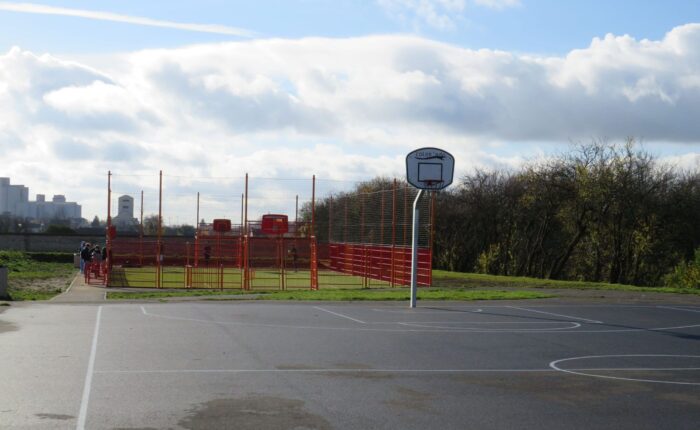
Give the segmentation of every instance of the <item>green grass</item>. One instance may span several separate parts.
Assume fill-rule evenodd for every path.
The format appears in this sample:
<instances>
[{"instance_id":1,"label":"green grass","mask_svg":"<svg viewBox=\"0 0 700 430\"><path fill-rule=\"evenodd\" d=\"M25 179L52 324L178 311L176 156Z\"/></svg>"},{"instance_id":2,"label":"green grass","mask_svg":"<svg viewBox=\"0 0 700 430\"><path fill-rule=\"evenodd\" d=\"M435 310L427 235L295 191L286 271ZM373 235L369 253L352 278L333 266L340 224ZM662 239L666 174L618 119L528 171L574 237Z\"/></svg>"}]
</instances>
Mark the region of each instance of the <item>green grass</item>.
<instances>
[{"instance_id":1,"label":"green grass","mask_svg":"<svg viewBox=\"0 0 700 430\"><path fill-rule=\"evenodd\" d=\"M644 287L622 284L616 284L581 281L568 281L521 277L502 276L470 273L453 272L438 270L433 270L433 285L439 287L452 287L481 288L485 287L504 288L536 288L559 289L602 290L613 291L646 292L689 294L700 295L700 290L696 289L673 288L667 287Z\"/></svg>"},{"instance_id":2,"label":"green grass","mask_svg":"<svg viewBox=\"0 0 700 430\"><path fill-rule=\"evenodd\" d=\"M115 268L109 286L125 288L129 287L154 288L156 284L156 270L153 266L149 268ZM319 274L319 285L325 288L363 288L363 281L362 277L321 270ZM279 273L273 270L254 270L251 282L251 289L255 290L259 289L276 290L280 288ZM184 268L174 267L165 267L162 273L162 287L170 289L185 289L185 275ZM310 288L310 272L301 270L297 272L285 271L285 288L293 288L306 289ZM224 272L223 282L226 289L241 288L242 282L242 275L240 269L227 268ZM216 269L212 268L212 275L208 276L203 273L207 270L202 268L202 274L193 278L195 288L219 288L216 282L217 277L214 273ZM390 287L390 283L371 279L370 288L383 288Z\"/></svg>"},{"instance_id":3,"label":"green grass","mask_svg":"<svg viewBox=\"0 0 700 430\"><path fill-rule=\"evenodd\" d=\"M155 291L151 289L139 292L108 292L108 299L161 299L170 297L241 298L235 296L246 295L244 299L261 300L316 300L339 301L366 300L408 300L408 288L390 288L387 282L371 280L370 288L363 288L362 277L320 271L319 276L320 291L309 291L309 271L287 272L285 283L288 289L284 291L279 291L279 277L276 271L257 270L251 283L252 291L240 291L241 273L235 269L227 269L224 280L227 287L233 289L184 289L184 269L168 268L163 272L163 284L166 289ZM419 290L419 300L484 300L546 298L553 295L530 291L536 289L564 290L568 289L690 294L700 294L700 290L663 287L639 287L630 285L574 281L566 281L521 277L512 277L433 270L433 287ZM136 286L153 287L155 280L155 271L149 272L145 269L123 269L124 286ZM198 287L203 288L216 286L201 282Z\"/></svg>"},{"instance_id":4,"label":"green grass","mask_svg":"<svg viewBox=\"0 0 700 430\"><path fill-rule=\"evenodd\" d=\"M66 263L34 260L30 254L17 251L0 251L0 266L4 266L8 267L8 277L10 280L15 279L46 279L65 276L69 275L75 272L72 263Z\"/></svg>"},{"instance_id":5,"label":"green grass","mask_svg":"<svg viewBox=\"0 0 700 430\"><path fill-rule=\"evenodd\" d=\"M368 289L332 289L312 291L308 290L243 292L239 291L224 292L208 290L160 291L128 292L107 292L107 299L161 299L171 297L209 297L213 299L236 299L236 296L245 295L244 299L257 300L294 300L317 301L400 301L409 299L409 291L406 287L388 290L384 289ZM418 290L418 300L454 300L458 301L481 300L506 300L548 298L554 297L553 295L538 292L459 289L453 288L447 289L432 288Z\"/></svg>"},{"instance_id":6,"label":"green grass","mask_svg":"<svg viewBox=\"0 0 700 430\"><path fill-rule=\"evenodd\" d=\"M12 301L28 301L47 300L61 293L62 289L44 290L16 289L10 289L9 292Z\"/></svg>"},{"instance_id":7,"label":"green grass","mask_svg":"<svg viewBox=\"0 0 700 430\"><path fill-rule=\"evenodd\" d=\"M0 265L8 267L8 293L13 301L38 300L46 300L60 293L69 283L76 271L71 263L59 262L62 257L48 258L46 253L34 255L17 251L0 251Z\"/></svg>"}]
</instances>

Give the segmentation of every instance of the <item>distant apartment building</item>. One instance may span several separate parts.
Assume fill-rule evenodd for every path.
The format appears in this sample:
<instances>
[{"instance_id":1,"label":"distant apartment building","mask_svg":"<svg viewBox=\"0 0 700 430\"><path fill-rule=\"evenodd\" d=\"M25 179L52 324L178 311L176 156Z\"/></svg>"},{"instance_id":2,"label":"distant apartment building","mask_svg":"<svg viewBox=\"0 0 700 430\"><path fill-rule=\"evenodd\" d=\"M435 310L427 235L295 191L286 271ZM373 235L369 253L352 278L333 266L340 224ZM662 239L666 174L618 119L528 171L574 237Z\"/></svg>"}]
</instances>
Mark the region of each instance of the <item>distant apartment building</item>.
<instances>
[{"instance_id":1,"label":"distant apartment building","mask_svg":"<svg viewBox=\"0 0 700 430\"><path fill-rule=\"evenodd\" d=\"M29 191L27 187L23 185L10 185L10 178L0 178L0 214L8 213L13 216L41 220L50 220L54 219L71 220L82 219L81 206L74 202L67 202L64 195L54 195L51 201L46 201L44 194L36 194L36 201L28 201Z\"/></svg>"}]
</instances>

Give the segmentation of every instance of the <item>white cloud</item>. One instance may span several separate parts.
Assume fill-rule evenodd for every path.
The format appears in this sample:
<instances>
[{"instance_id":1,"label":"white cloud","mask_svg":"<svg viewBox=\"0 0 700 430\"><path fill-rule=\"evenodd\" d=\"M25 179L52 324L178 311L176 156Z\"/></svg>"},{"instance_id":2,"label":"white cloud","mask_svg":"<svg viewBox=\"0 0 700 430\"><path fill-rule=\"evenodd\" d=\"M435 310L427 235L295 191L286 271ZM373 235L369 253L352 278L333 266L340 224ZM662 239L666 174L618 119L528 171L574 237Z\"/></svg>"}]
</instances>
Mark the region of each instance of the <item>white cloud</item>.
<instances>
[{"instance_id":1,"label":"white cloud","mask_svg":"<svg viewBox=\"0 0 700 430\"><path fill-rule=\"evenodd\" d=\"M390 36L343 39L259 40L143 51L113 57L98 68L14 48L0 58L0 147L4 162L0 174L31 186L32 192L61 193L86 204L86 216L104 212L102 194L106 170L154 175L159 169L185 178L210 176L241 177L247 171L254 177L309 177L314 173L325 179L341 180L403 174L403 154L419 146L442 146L457 157L458 178L473 166L518 165L520 154L490 154L491 143L562 142L599 137L617 141L633 135L648 141L686 143L690 152L697 153L700 140L700 87L696 84L700 60L700 24L676 27L661 40L651 41L609 35L562 57L528 56L493 50L469 50L416 37ZM225 192L237 196L241 190L231 186ZM90 179L83 179L83 171L89 171Z\"/></svg>"},{"instance_id":2,"label":"white cloud","mask_svg":"<svg viewBox=\"0 0 700 430\"><path fill-rule=\"evenodd\" d=\"M417 29L426 25L439 30L452 30L463 20L468 4L468 0L376 0L379 5L392 17ZM472 0L475 6L484 7L497 10L520 6L520 0Z\"/></svg>"},{"instance_id":3,"label":"white cloud","mask_svg":"<svg viewBox=\"0 0 700 430\"><path fill-rule=\"evenodd\" d=\"M383 8L391 15L403 21L410 22L416 26L423 22L432 27L442 30L446 30L453 29L456 25L455 21L464 10L466 5L466 0L377 0L379 5Z\"/></svg>"},{"instance_id":4,"label":"white cloud","mask_svg":"<svg viewBox=\"0 0 700 430\"><path fill-rule=\"evenodd\" d=\"M244 37L253 37L255 33L248 30L222 25L212 24L183 23L153 19L144 17L132 16L107 12L77 9L58 7L47 5L28 3L0 2L0 10L33 14L56 15L69 16L95 20L108 21L140 25L175 29L189 31L221 34Z\"/></svg>"},{"instance_id":5,"label":"white cloud","mask_svg":"<svg viewBox=\"0 0 700 430\"><path fill-rule=\"evenodd\" d=\"M474 0L474 3L477 5L499 10L502 9L519 6L521 5L521 0Z\"/></svg>"}]
</instances>

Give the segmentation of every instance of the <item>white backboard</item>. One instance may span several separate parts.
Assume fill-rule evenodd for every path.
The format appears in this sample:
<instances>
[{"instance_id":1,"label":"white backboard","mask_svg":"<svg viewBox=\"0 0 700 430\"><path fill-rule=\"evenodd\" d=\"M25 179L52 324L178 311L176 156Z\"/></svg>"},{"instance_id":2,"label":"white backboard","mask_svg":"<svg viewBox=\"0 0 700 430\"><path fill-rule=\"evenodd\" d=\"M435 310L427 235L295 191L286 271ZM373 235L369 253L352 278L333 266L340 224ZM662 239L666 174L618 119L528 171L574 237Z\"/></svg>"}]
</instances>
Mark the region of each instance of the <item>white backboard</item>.
<instances>
[{"instance_id":1,"label":"white backboard","mask_svg":"<svg viewBox=\"0 0 700 430\"><path fill-rule=\"evenodd\" d=\"M406 158L406 167L407 181L413 186L420 189L431 190L440 190L445 188L453 182L454 164L454 157L446 151L436 148L428 147L415 150L408 154Z\"/></svg>"}]
</instances>

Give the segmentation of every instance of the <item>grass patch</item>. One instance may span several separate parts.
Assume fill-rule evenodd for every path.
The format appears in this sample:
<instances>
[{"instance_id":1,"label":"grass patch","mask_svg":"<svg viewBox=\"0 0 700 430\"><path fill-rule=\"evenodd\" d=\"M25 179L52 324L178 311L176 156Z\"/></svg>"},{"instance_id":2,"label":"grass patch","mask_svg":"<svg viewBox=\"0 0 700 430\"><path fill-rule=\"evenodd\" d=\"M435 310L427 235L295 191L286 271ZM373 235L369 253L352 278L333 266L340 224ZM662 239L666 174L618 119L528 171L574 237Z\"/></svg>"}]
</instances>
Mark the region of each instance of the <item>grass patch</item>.
<instances>
[{"instance_id":1,"label":"grass patch","mask_svg":"<svg viewBox=\"0 0 700 430\"><path fill-rule=\"evenodd\" d=\"M46 290L20 289L16 290L12 289L8 291L12 301L28 301L47 300L61 293L62 289Z\"/></svg>"},{"instance_id":2,"label":"grass patch","mask_svg":"<svg viewBox=\"0 0 700 430\"><path fill-rule=\"evenodd\" d=\"M409 290L405 288L388 290L382 289L333 289L313 291L307 290L279 291L258 291L249 292L237 291L225 292L208 290L123 292L107 292L107 299L161 299L169 297L209 297L213 299L236 299L236 297L226 297L245 295L245 299L256 300L291 300L314 301L401 301L409 299ZM459 301L482 300L507 300L548 298L555 297L549 294L527 291L514 291L480 290L453 288L446 289L436 288L418 290L418 300L452 300Z\"/></svg>"},{"instance_id":3,"label":"grass patch","mask_svg":"<svg viewBox=\"0 0 700 430\"><path fill-rule=\"evenodd\" d=\"M4 266L8 267L8 276L10 280L15 279L46 279L71 275L75 272L72 263L67 263L52 261L42 261L43 254L37 259L32 258L33 255L17 251L0 251L0 266Z\"/></svg>"},{"instance_id":4,"label":"grass patch","mask_svg":"<svg viewBox=\"0 0 700 430\"><path fill-rule=\"evenodd\" d=\"M60 254L54 254L43 253L36 255L36 260L32 254L16 251L0 251L0 265L8 267L8 293L13 301L34 300L46 300L60 293L68 286L76 271L72 263L56 262L61 260Z\"/></svg>"},{"instance_id":5,"label":"grass patch","mask_svg":"<svg viewBox=\"0 0 700 430\"><path fill-rule=\"evenodd\" d=\"M439 270L433 270L433 285L439 287L452 287L475 288L491 287L498 288L536 288L559 289L600 290L616 291L691 294L700 295L700 290L694 289L663 287L644 287L622 284L616 284L580 281L569 281L521 277L516 277L443 271Z\"/></svg>"}]
</instances>

